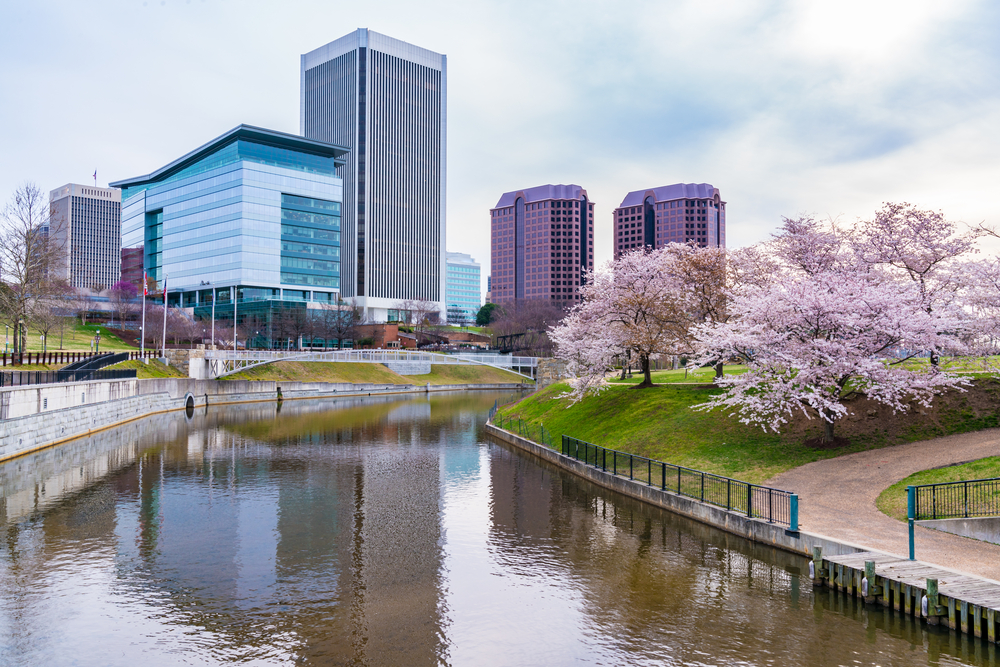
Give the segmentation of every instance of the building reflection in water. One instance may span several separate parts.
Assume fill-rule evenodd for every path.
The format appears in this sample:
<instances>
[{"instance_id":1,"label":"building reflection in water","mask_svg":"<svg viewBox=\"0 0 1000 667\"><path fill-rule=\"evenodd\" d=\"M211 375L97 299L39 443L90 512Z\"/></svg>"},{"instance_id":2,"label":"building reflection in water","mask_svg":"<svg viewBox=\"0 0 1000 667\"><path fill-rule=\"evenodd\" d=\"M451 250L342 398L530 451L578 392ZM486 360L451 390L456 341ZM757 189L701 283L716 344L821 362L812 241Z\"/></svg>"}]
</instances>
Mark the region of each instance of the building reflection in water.
<instances>
[{"instance_id":1,"label":"building reflection in water","mask_svg":"<svg viewBox=\"0 0 1000 667\"><path fill-rule=\"evenodd\" d=\"M157 416L0 465L0 631L1 664L389 664L801 664L907 664L987 664L995 647L930 632L890 612L873 612L835 594L799 589L803 561L613 495L500 446L483 444L482 425L496 394L474 393L353 399L230 406Z\"/></svg>"}]
</instances>

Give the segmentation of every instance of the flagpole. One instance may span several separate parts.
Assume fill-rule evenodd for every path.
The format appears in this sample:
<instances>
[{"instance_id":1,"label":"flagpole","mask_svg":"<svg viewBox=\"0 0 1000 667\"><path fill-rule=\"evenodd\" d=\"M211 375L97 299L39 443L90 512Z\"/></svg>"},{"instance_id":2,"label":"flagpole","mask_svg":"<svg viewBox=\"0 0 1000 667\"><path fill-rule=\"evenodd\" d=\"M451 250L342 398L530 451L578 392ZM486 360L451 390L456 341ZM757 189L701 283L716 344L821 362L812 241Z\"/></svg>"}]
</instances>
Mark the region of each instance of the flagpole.
<instances>
[{"instance_id":1,"label":"flagpole","mask_svg":"<svg viewBox=\"0 0 1000 667\"><path fill-rule=\"evenodd\" d=\"M167 310L167 277L165 274L164 278L163 299L163 328L162 351L162 356L166 359L165 350L166 332Z\"/></svg>"},{"instance_id":2,"label":"flagpole","mask_svg":"<svg viewBox=\"0 0 1000 667\"><path fill-rule=\"evenodd\" d=\"M146 302L148 280L146 272L144 270L143 277L142 304L142 321L140 335L140 339L141 359L144 352L145 326Z\"/></svg>"}]
</instances>

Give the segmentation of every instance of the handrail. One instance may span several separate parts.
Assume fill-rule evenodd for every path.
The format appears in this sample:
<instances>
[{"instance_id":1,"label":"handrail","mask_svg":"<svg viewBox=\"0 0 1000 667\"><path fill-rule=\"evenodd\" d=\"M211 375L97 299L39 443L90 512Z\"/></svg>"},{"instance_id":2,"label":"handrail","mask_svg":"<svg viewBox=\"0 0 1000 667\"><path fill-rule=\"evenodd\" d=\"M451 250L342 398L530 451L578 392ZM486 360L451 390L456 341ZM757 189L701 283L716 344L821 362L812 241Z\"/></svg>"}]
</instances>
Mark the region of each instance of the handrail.
<instances>
[{"instance_id":1,"label":"handrail","mask_svg":"<svg viewBox=\"0 0 1000 667\"><path fill-rule=\"evenodd\" d=\"M979 479L919 485L915 485L915 520L1000 516L1000 478Z\"/></svg>"},{"instance_id":2,"label":"handrail","mask_svg":"<svg viewBox=\"0 0 1000 667\"><path fill-rule=\"evenodd\" d=\"M562 448L560 453L604 471L658 488L662 491L688 497L754 518L788 526L791 531L798 531L798 496L788 491L756 484L607 448L564 435L561 440ZM532 427L521 418L498 415L499 405L495 404L490 413L490 420L500 428L531 439ZM547 433L542 425L541 434Z\"/></svg>"}]
</instances>

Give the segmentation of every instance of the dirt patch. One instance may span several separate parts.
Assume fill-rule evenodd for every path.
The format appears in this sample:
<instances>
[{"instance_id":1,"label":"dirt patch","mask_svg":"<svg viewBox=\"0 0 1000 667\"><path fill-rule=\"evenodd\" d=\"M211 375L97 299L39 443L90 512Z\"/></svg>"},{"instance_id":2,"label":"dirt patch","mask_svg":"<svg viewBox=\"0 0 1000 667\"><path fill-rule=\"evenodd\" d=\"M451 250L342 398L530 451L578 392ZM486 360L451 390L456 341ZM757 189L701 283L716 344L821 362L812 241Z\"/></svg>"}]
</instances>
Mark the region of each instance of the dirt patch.
<instances>
[{"instance_id":1,"label":"dirt patch","mask_svg":"<svg viewBox=\"0 0 1000 667\"><path fill-rule=\"evenodd\" d=\"M851 441L847 438L835 436L832 440L827 441L820 437L810 438L805 441L804 445L812 449L825 450L833 450L850 447Z\"/></svg>"},{"instance_id":2,"label":"dirt patch","mask_svg":"<svg viewBox=\"0 0 1000 667\"><path fill-rule=\"evenodd\" d=\"M823 449L834 449L850 443L879 444L894 444L905 441L922 440L951 434L975 431L1000 426L1000 379L978 379L963 392L952 390L936 398L928 409L913 401L909 403L905 412L895 412L889 407L861 395L845 403L850 415L837 421L835 427L835 439L842 444L834 445L813 444L822 438L822 422L817 418L809 419L799 414L787 427L787 434L803 439L807 446Z\"/></svg>"}]
</instances>

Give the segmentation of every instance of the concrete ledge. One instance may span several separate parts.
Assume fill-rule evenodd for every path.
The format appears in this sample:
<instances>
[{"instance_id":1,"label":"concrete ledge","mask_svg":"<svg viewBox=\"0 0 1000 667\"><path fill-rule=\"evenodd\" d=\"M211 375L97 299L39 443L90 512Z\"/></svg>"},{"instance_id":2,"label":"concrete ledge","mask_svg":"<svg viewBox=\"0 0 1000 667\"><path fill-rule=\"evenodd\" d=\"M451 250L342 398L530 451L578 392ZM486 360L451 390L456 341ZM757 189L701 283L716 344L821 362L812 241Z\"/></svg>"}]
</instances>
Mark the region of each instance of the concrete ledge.
<instances>
[{"instance_id":1,"label":"concrete ledge","mask_svg":"<svg viewBox=\"0 0 1000 667\"><path fill-rule=\"evenodd\" d=\"M872 550L862 546L838 541L828 537L802 531L791 533L782 526L728 511L724 509L608 473L497 427L492 424L486 424L487 433L496 439L602 487L758 543L764 544L807 557L811 557L813 546L822 547L824 555L840 555Z\"/></svg>"},{"instance_id":2,"label":"concrete ledge","mask_svg":"<svg viewBox=\"0 0 1000 667\"><path fill-rule=\"evenodd\" d=\"M4 461L124 424L149 415L185 409L187 397L191 397L196 406L276 401L280 386L284 400L297 400L390 394L450 391L524 389L525 385L518 384L404 385L254 381L224 381L183 378L51 384L5 390L3 398L18 408L16 417L0 421L0 461Z\"/></svg>"},{"instance_id":3,"label":"concrete ledge","mask_svg":"<svg viewBox=\"0 0 1000 667\"><path fill-rule=\"evenodd\" d=\"M1000 545L1000 517L979 517L977 518L963 518L932 520L922 520L914 522L919 526L991 543Z\"/></svg>"}]
</instances>

